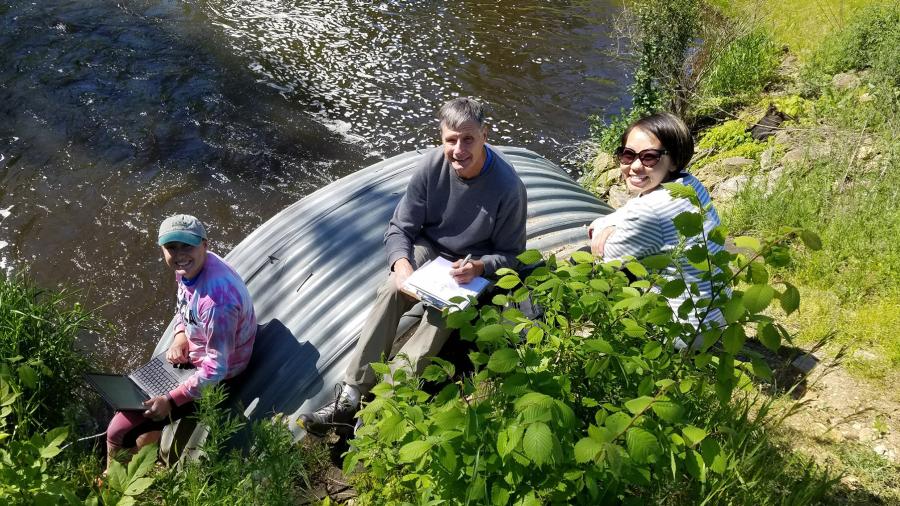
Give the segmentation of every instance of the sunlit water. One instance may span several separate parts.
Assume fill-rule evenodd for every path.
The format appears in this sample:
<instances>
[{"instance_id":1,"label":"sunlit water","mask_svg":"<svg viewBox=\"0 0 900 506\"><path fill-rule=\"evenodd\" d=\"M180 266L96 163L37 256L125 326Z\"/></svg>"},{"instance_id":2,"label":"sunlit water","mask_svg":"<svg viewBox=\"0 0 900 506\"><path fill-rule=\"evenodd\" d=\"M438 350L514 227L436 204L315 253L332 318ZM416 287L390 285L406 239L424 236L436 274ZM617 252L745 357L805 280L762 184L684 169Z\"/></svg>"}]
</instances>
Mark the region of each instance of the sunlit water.
<instances>
[{"instance_id":1,"label":"sunlit water","mask_svg":"<svg viewBox=\"0 0 900 506\"><path fill-rule=\"evenodd\" d=\"M67 286L79 291L78 299L113 323L97 337L86 338L84 345L120 368L138 362L153 346L172 312L173 281L161 262L153 240L162 217L175 212L191 212L209 221L213 250L223 254L264 221L300 197L380 159L436 142L435 107L452 96L472 94L490 105L492 143L525 146L564 166L576 143L587 137L589 114L616 112L623 104L627 63L615 58L610 26L618 10L613 1L549 2L329 1L269 0L177 2L179 1L14 1L0 5L0 147L0 268L8 273L26 269L40 286Z\"/></svg>"}]
</instances>

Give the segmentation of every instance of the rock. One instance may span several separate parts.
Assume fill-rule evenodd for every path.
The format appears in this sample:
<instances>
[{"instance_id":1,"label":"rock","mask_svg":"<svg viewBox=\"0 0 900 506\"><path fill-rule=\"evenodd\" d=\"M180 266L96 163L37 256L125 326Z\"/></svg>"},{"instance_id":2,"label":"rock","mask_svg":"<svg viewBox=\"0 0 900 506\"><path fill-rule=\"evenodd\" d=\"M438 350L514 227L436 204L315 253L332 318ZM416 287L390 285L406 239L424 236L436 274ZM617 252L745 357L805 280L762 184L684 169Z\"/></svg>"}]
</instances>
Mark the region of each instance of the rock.
<instances>
[{"instance_id":1,"label":"rock","mask_svg":"<svg viewBox=\"0 0 900 506\"><path fill-rule=\"evenodd\" d=\"M858 97L858 101L861 103L865 103L874 100L874 98L870 93L866 92L865 92Z\"/></svg>"},{"instance_id":2,"label":"rock","mask_svg":"<svg viewBox=\"0 0 900 506\"><path fill-rule=\"evenodd\" d=\"M611 154L601 151L600 151L594 159L592 165L592 167L596 173L602 173L614 168L617 168L617 164L615 158Z\"/></svg>"},{"instance_id":3,"label":"rock","mask_svg":"<svg viewBox=\"0 0 900 506\"><path fill-rule=\"evenodd\" d=\"M607 197L607 201L609 205L616 209L621 208L631 196L627 190L623 185L615 185L610 188Z\"/></svg>"},{"instance_id":4,"label":"rock","mask_svg":"<svg viewBox=\"0 0 900 506\"><path fill-rule=\"evenodd\" d=\"M805 150L797 148L789 150L783 157L781 162L785 165L799 165L805 163L807 159L807 156Z\"/></svg>"},{"instance_id":5,"label":"rock","mask_svg":"<svg viewBox=\"0 0 900 506\"><path fill-rule=\"evenodd\" d=\"M873 362L878 360L878 356L871 352L867 350L860 349L853 352L853 356L858 359L865 361Z\"/></svg>"},{"instance_id":6,"label":"rock","mask_svg":"<svg viewBox=\"0 0 900 506\"><path fill-rule=\"evenodd\" d=\"M877 454L883 457L893 463L897 463L897 456L896 452L888 447L884 444L878 444L873 447L873 451Z\"/></svg>"},{"instance_id":7,"label":"rock","mask_svg":"<svg viewBox=\"0 0 900 506\"><path fill-rule=\"evenodd\" d=\"M842 90L846 90L859 87L861 83L860 77L854 73L840 73L833 76L832 81L832 86L837 89Z\"/></svg>"},{"instance_id":8,"label":"rock","mask_svg":"<svg viewBox=\"0 0 900 506\"><path fill-rule=\"evenodd\" d=\"M712 191L718 186L730 178L742 175L743 172L746 167L755 163L755 161L751 159L740 157L734 157L716 161L708 164L692 172L703 183L706 188Z\"/></svg>"},{"instance_id":9,"label":"rock","mask_svg":"<svg viewBox=\"0 0 900 506\"><path fill-rule=\"evenodd\" d=\"M761 170L765 171L769 171L773 170L776 166L775 158L775 154L776 148L773 146L768 148L761 153L759 162Z\"/></svg>"},{"instance_id":10,"label":"rock","mask_svg":"<svg viewBox=\"0 0 900 506\"><path fill-rule=\"evenodd\" d=\"M783 145L787 145L791 144L792 138L791 134L786 130L780 130L775 133L775 138L776 142Z\"/></svg>"},{"instance_id":11,"label":"rock","mask_svg":"<svg viewBox=\"0 0 900 506\"><path fill-rule=\"evenodd\" d=\"M848 490L856 490L859 486L860 479L850 474L845 474L840 480L841 484L845 486Z\"/></svg>"},{"instance_id":12,"label":"rock","mask_svg":"<svg viewBox=\"0 0 900 506\"><path fill-rule=\"evenodd\" d=\"M750 177L743 174L726 179L714 187L716 188L712 191L711 196L714 201L723 201L730 200L750 181Z\"/></svg>"},{"instance_id":13,"label":"rock","mask_svg":"<svg viewBox=\"0 0 900 506\"><path fill-rule=\"evenodd\" d=\"M870 442L874 441L879 438L879 433L875 429L868 427L862 429L856 434L857 438L861 442Z\"/></svg>"},{"instance_id":14,"label":"rock","mask_svg":"<svg viewBox=\"0 0 900 506\"><path fill-rule=\"evenodd\" d=\"M778 166L766 174L765 178L766 196L771 195L775 190L779 182L785 171L784 166Z\"/></svg>"}]
</instances>

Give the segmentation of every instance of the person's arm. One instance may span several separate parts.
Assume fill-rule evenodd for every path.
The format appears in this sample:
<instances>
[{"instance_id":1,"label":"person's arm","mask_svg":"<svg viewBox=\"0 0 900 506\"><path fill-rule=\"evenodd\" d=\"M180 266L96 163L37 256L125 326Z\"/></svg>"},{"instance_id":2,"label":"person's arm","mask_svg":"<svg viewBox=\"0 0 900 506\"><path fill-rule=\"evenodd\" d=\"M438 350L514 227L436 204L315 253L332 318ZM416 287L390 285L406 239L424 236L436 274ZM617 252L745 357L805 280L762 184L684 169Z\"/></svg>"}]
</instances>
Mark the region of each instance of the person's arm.
<instances>
[{"instance_id":1,"label":"person's arm","mask_svg":"<svg viewBox=\"0 0 900 506\"><path fill-rule=\"evenodd\" d=\"M659 218L652 208L648 206L630 206L627 212L623 214L617 222L615 227L605 240L603 255L604 260L618 259L627 256L639 258L659 253L665 244L662 228L659 222Z\"/></svg>"},{"instance_id":2,"label":"person's arm","mask_svg":"<svg viewBox=\"0 0 900 506\"><path fill-rule=\"evenodd\" d=\"M227 376L229 364L229 358L234 350L236 336L240 315L239 309L232 305L213 305L205 316L201 313L200 317L204 324L204 330L208 338L205 350L205 356L198 365L197 371L184 382L169 393L175 405L180 406L190 401L200 397L202 387L208 384L215 384Z\"/></svg>"},{"instance_id":3,"label":"person's arm","mask_svg":"<svg viewBox=\"0 0 900 506\"><path fill-rule=\"evenodd\" d=\"M166 358L168 362L174 364L187 363L189 359L188 354L188 343L186 333L183 328L179 330L176 330L173 341L166 353Z\"/></svg>"},{"instance_id":4,"label":"person's arm","mask_svg":"<svg viewBox=\"0 0 900 506\"><path fill-rule=\"evenodd\" d=\"M492 275L499 269L505 267L514 268L518 266L517 256L525 250L526 242L527 196L524 184L519 183L514 192L510 192L505 201L501 203L492 234L492 243L496 249L494 253L482 256L479 260L483 265L483 274L488 276Z\"/></svg>"},{"instance_id":5,"label":"person's arm","mask_svg":"<svg viewBox=\"0 0 900 506\"><path fill-rule=\"evenodd\" d=\"M399 202L389 223L384 238L385 249L387 254L389 268L396 272L405 273L407 265L413 270L417 267L413 265L413 244L421 229L426 215L427 198L425 166L420 166L412 175L404 195ZM406 259L406 264L397 264L400 259Z\"/></svg>"}]
</instances>

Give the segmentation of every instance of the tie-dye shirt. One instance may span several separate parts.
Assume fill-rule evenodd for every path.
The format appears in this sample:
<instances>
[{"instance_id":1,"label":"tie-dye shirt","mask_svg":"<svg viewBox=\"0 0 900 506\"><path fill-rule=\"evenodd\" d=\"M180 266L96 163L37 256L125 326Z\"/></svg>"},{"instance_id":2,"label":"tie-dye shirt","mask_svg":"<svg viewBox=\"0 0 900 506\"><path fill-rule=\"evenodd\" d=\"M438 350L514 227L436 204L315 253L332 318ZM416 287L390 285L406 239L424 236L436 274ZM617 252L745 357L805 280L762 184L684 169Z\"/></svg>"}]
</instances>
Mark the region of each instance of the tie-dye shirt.
<instances>
[{"instance_id":1,"label":"tie-dye shirt","mask_svg":"<svg viewBox=\"0 0 900 506\"><path fill-rule=\"evenodd\" d=\"M169 393L178 406L200 397L200 387L233 377L245 369L250 359L257 327L252 301L247 288L240 276L221 258L212 252L208 252L201 272L189 285L177 274L178 288L177 296L178 308L176 319L175 332L184 331L187 335L190 361L197 367L197 371L178 387Z\"/></svg>"}]
</instances>

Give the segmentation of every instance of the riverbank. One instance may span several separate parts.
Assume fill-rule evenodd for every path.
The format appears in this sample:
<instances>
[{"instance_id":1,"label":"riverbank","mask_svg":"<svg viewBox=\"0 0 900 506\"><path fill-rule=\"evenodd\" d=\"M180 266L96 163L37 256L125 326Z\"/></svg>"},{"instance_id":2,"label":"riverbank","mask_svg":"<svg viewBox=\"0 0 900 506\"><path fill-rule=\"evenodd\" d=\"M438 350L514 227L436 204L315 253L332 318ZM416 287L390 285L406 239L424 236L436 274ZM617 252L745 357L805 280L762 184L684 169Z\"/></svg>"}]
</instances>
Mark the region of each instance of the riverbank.
<instances>
[{"instance_id":1,"label":"riverbank","mask_svg":"<svg viewBox=\"0 0 900 506\"><path fill-rule=\"evenodd\" d=\"M770 236L784 226L803 226L821 233L823 248L819 251L799 251L800 258L790 268L775 268L771 274L798 287L803 301L799 311L789 316L777 311L770 314L792 331L795 345L814 352L822 362L809 378L801 398L807 408L787 421L784 440L844 476L844 504L900 503L900 400L895 385L900 376L900 259L896 245L900 216L896 204L899 179L896 167L900 161L900 96L897 68L900 57L900 8L879 2L797 2L728 3L726 13L749 21L772 41L787 48L770 79L756 92L738 94L739 100L695 119L699 149L691 170L707 185L732 235ZM615 203L625 197L615 183L616 167L607 155L600 154L585 185Z\"/></svg>"}]
</instances>

